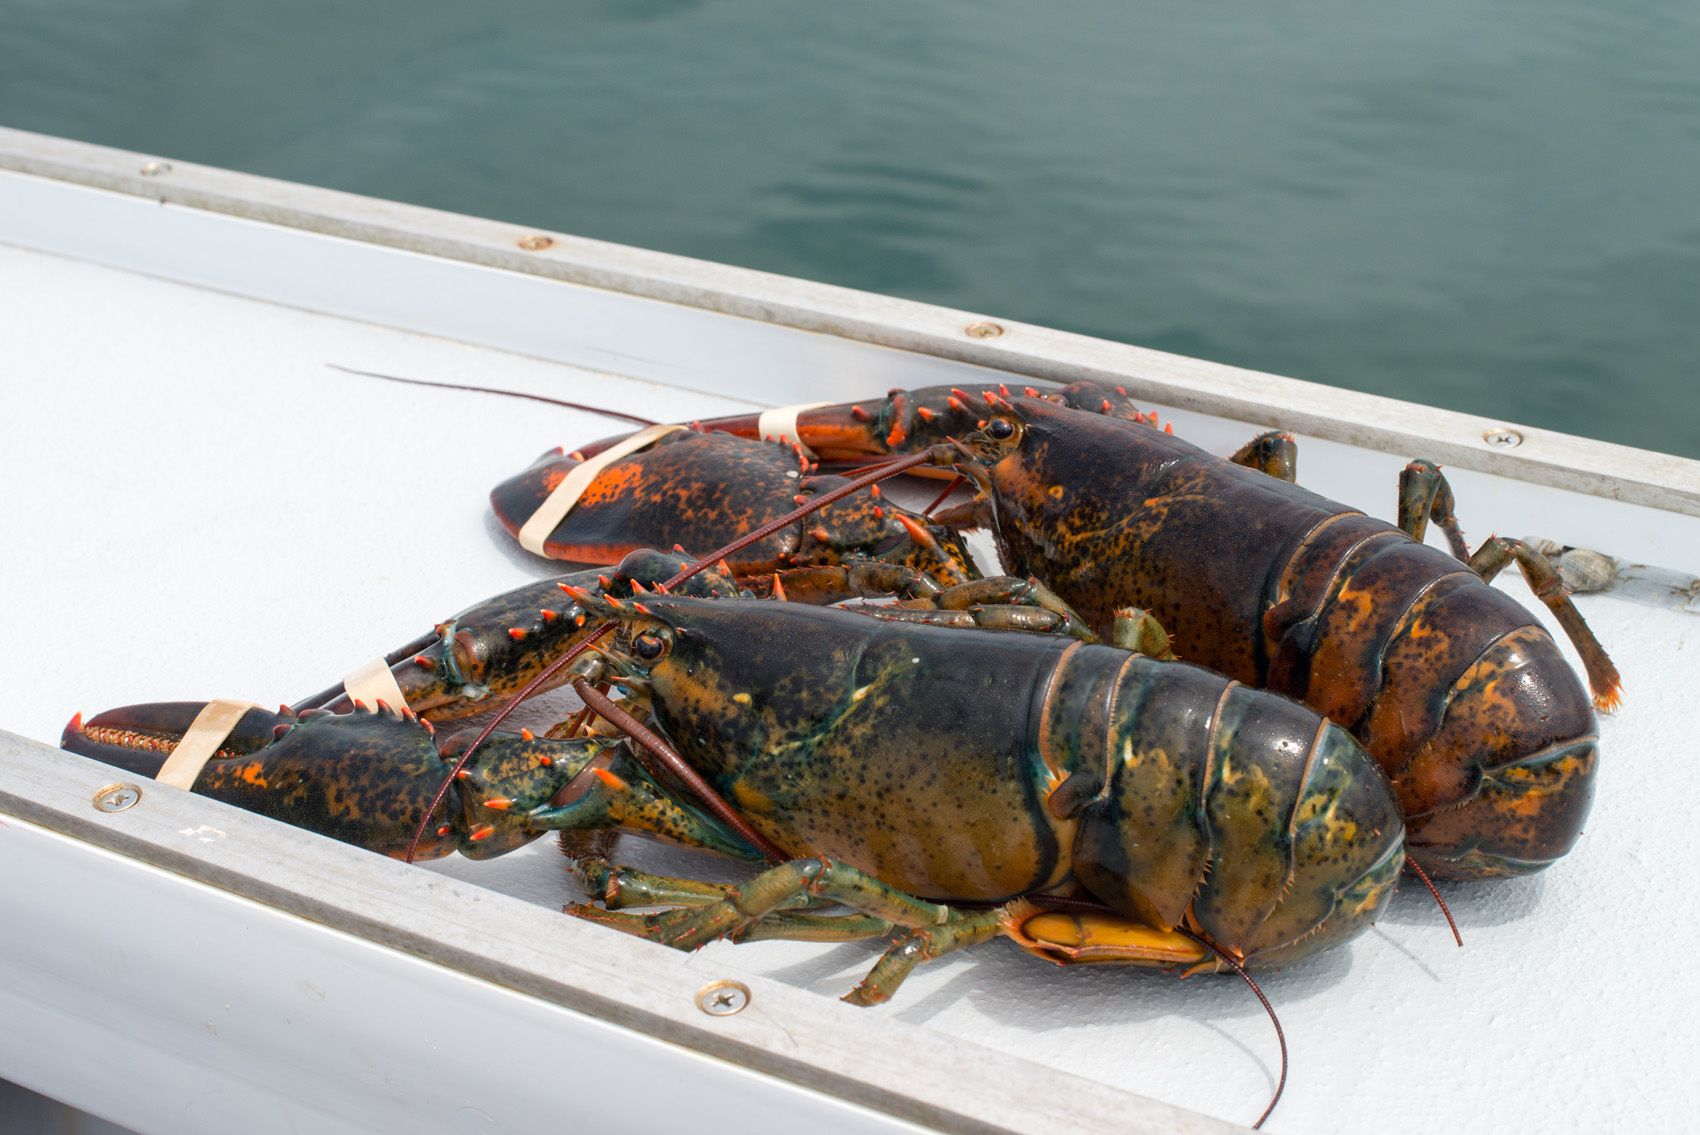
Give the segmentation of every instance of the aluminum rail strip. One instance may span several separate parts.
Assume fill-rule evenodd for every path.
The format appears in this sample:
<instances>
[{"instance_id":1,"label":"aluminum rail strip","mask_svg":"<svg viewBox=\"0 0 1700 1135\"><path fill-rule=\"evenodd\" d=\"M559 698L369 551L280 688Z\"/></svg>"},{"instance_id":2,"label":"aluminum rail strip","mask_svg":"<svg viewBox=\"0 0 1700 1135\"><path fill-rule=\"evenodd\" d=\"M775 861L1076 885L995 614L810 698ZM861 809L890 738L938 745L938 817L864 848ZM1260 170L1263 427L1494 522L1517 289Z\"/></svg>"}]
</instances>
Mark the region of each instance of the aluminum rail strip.
<instances>
[{"instance_id":1,"label":"aluminum rail strip","mask_svg":"<svg viewBox=\"0 0 1700 1135\"><path fill-rule=\"evenodd\" d=\"M175 224L158 209L105 216L92 200L69 216L34 196L20 178L0 187L0 240L279 301L597 367L619 357L621 372L698 389L728 377L739 352L758 350L795 360L800 372L848 395L866 396L866 367L850 368L831 340L894 347L916 358L890 358L888 385L975 380L959 371L962 364L1061 382L1089 379L1123 384L1139 399L1375 449L1430 457L1448 465L1700 517L1700 465L1697 461L1126 345L997 318L759 272L14 130L0 128L0 170L103 190L144 202L165 204L667 303L814 336L812 341L716 327L703 340L649 340L635 359L629 342L588 343L582 327L571 350L539 324L523 329L519 315L491 312L463 295L444 294L437 305L395 304L385 295L355 295L332 278L297 278L266 256L264 238L254 233L213 251L185 239L176 262L162 260L150 244L144 260L125 235L135 224ZM919 359L958 364L958 369L923 365ZM721 357L720 368L702 365L705 354Z\"/></svg>"},{"instance_id":2,"label":"aluminum rail strip","mask_svg":"<svg viewBox=\"0 0 1700 1135\"><path fill-rule=\"evenodd\" d=\"M214 1131L240 1118L244 1130L286 1130L310 1119L312 1130L399 1130L404 1120L436 1130L549 1128L565 1117L611 1130L880 1131L1018 1132L1051 1130L1065 1114L1071 1132L1227 1133L1244 1129L856 1009L707 959L615 935L537 906L400 864L210 800L141 779L139 801L119 812L98 811L93 801L120 771L0 731L0 952L10 960L0 975L0 1056L13 1079L48 1094L76 1092L80 1106L145 1130ZM714 979L737 979L752 991L748 1007L733 1016L713 1017L695 1007L696 992ZM241 1050L270 1052L278 1079L257 1083ZM752 1110L751 1071L785 1082L780 1091ZM335 1012L345 1040L328 1044L309 1018ZM168 1103L118 1074L166 1076ZM396 966L368 944L387 946L433 965ZM330 959L311 982L301 976L315 951ZM62 1060L66 1039L78 1040L84 1060ZM952 1068L949 1085L927 1077L937 1067ZM342 989L306 988L349 975Z\"/></svg>"}]
</instances>

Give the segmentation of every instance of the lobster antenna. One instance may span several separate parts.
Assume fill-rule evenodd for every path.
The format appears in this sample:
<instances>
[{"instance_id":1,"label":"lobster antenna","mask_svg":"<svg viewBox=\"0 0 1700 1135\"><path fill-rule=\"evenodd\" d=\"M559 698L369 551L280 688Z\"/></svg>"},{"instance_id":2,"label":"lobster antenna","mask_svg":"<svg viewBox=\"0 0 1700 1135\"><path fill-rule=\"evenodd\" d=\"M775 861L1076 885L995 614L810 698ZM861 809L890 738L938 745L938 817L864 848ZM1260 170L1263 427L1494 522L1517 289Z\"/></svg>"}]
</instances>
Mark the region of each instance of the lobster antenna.
<instances>
[{"instance_id":1,"label":"lobster antenna","mask_svg":"<svg viewBox=\"0 0 1700 1135\"><path fill-rule=\"evenodd\" d=\"M1268 1104L1255 1122L1251 1125L1254 1130L1260 1128L1274 1110L1283 1094L1288 1072L1288 1051L1283 1030L1273 1006L1256 981L1250 976L1239 962L1230 956L1209 939L1182 926L1175 926L1176 930L1209 949L1244 981L1263 1006L1273 1025L1277 1036L1280 1053L1280 1071L1277 1086Z\"/></svg>"},{"instance_id":2,"label":"lobster antenna","mask_svg":"<svg viewBox=\"0 0 1700 1135\"><path fill-rule=\"evenodd\" d=\"M773 864L783 863L790 858L784 851L760 834L709 785L707 781L659 736L580 677L572 685L585 705L614 725L661 761L666 768L684 781L688 789L699 797L715 815L761 852Z\"/></svg>"},{"instance_id":3,"label":"lobster antenna","mask_svg":"<svg viewBox=\"0 0 1700 1135\"><path fill-rule=\"evenodd\" d=\"M528 681L502 709L496 713L464 751L426 809L410 841L404 861L412 864L434 811L440 806L454 782L476 751L515 709L546 683L613 630L615 624L607 623L593 631ZM785 515L762 526L687 566L658 588L665 592L724 558L811 513L824 508L858 490L928 461L929 451L893 461L819 497ZM720 817L737 813L703 781L699 790L704 803ZM742 836L765 853L772 847L739 817L728 822ZM678 769L665 757L659 758L678 774Z\"/></svg>"},{"instance_id":4,"label":"lobster antenna","mask_svg":"<svg viewBox=\"0 0 1700 1135\"><path fill-rule=\"evenodd\" d=\"M1448 906L1426 872L1408 853L1405 858L1406 864L1416 875L1428 890L1442 912L1459 948L1463 945L1458 927Z\"/></svg>"},{"instance_id":5,"label":"lobster antenna","mask_svg":"<svg viewBox=\"0 0 1700 1135\"><path fill-rule=\"evenodd\" d=\"M535 401L622 420L643 426L657 425L655 421L627 413L528 392L466 384L459 384L396 376L353 368L335 363L326 363L326 367L349 374L409 385L475 392Z\"/></svg>"},{"instance_id":6,"label":"lobster antenna","mask_svg":"<svg viewBox=\"0 0 1700 1135\"><path fill-rule=\"evenodd\" d=\"M963 474L957 473L947 485L923 511L921 515L930 518L933 512L967 479Z\"/></svg>"}]
</instances>

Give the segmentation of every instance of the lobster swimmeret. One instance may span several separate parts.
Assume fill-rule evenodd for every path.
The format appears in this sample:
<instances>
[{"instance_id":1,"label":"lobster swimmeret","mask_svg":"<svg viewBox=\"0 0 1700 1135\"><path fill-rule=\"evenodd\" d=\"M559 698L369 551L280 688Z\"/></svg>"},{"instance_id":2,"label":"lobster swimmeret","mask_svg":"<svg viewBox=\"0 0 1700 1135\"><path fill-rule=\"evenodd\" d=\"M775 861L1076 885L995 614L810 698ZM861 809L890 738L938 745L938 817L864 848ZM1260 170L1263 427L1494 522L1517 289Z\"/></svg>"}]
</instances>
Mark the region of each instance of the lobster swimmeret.
<instances>
[{"instance_id":1,"label":"lobster swimmeret","mask_svg":"<svg viewBox=\"0 0 1700 1135\"><path fill-rule=\"evenodd\" d=\"M1101 630L1119 607L1145 607L1173 634L1180 656L1243 681L1293 695L1352 731L1391 777L1408 825L1412 857L1438 877L1481 878L1538 871L1571 849L1589 809L1597 760L1597 729L1589 699L1550 635L1517 603L1485 583L1514 561L1578 647L1599 707L1611 708L1619 697L1619 676L1544 560L1517 541L1491 538L1471 557L1453 516L1451 491L1433 464L1413 461L1401 482L1399 527L1376 520L1291 484L1291 440L1269 435L1226 462L1150 425L1121 391L1082 383L1046 391L927 389L796 413L796 436L823 461L862 462L982 433L981 444L955 464L980 490L972 505L943 512L937 520L991 528L1007 571L1039 577ZM758 419L751 415L700 423L704 429L752 435ZM1446 529L1457 559L1420 542L1430 518ZM499 516L514 489L511 481L493 494Z\"/></svg>"}]
</instances>

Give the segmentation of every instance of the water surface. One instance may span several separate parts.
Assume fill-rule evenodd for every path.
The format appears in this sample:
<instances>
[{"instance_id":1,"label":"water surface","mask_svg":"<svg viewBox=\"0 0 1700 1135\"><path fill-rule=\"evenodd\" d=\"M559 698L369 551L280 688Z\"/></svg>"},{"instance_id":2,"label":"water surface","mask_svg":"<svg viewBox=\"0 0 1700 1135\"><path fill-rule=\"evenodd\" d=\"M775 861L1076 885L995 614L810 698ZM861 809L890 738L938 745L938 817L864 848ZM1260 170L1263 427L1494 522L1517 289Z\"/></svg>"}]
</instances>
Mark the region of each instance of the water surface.
<instances>
[{"instance_id":1,"label":"water surface","mask_svg":"<svg viewBox=\"0 0 1700 1135\"><path fill-rule=\"evenodd\" d=\"M562 3L261 3L256 0L0 0L0 123L945 304L1700 458L1700 7L1687 0L1441 0L1423 5L1327 0L1288 4L1085 1L1070 4L645 0Z\"/></svg>"}]
</instances>

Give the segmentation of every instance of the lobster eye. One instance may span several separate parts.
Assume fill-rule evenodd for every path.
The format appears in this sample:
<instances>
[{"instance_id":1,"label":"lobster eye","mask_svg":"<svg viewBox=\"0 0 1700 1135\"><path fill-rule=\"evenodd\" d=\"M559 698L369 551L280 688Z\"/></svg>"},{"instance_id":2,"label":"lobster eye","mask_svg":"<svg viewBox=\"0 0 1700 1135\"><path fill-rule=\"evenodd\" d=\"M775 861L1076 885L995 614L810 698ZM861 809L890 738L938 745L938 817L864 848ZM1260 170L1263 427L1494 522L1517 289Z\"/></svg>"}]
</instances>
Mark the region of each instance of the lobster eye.
<instances>
[{"instance_id":1,"label":"lobster eye","mask_svg":"<svg viewBox=\"0 0 1700 1135\"><path fill-rule=\"evenodd\" d=\"M1006 418L993 418L984 429L987 436L995 440L1006 440L1012 437L1016 431L1015 425Z\"/></svg>"},{"instance_id":2,"label":"lobster eye","mask_svg":"<svg viewBox=\"0 0 1700 1135\"><path fill-rule=\"evenodd\" d=\"M668 644L666 639L660 634L653 632L642 632L633 639L633 650L637 656L647 661L653 661L658 659L666 653Z\"/></svg>"}]
</instances>

